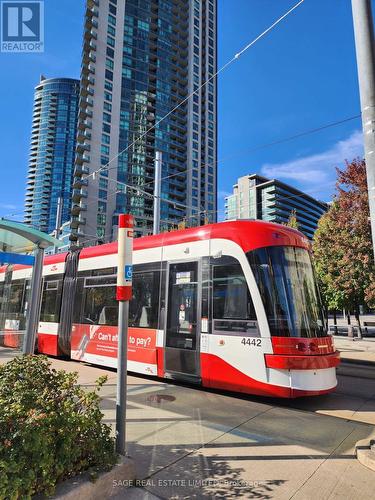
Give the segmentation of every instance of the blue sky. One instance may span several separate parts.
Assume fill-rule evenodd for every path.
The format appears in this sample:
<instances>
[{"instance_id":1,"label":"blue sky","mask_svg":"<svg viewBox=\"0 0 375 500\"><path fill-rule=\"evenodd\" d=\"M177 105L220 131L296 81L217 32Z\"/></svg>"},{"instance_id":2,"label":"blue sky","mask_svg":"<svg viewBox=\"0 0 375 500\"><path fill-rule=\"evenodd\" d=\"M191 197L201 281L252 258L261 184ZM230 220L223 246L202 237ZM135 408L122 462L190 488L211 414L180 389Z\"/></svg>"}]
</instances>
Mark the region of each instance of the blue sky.
<instances>
[{"instance_id":1,"label":"blue sky","mask_svg":"<svg viewBox=\"0 0 375 500\"><path fill-rule=\"evenodd\" d=\"M284 143L263 148L259 146L359 114L360 109L350 0L306 0L299 8L222 73L218 81L219 128L218 167L218 188L219 206L222 210L225 195L229 193L238 176L256 172L279 179L298 187L321 199L329 200L334 192L335 167L363 153L360 119L356 119L337 126ZM1 154L0 215L22 212L23 207L30 137L34 86L38 83L40 74L50 77L79 77L84 0L45 0L45 52L41 54L0 54L0 75L1 117L0 124ZM218 26L219 68L294 4L297 0L218 0L219 11Z\"/></svg>"}]
</instances>

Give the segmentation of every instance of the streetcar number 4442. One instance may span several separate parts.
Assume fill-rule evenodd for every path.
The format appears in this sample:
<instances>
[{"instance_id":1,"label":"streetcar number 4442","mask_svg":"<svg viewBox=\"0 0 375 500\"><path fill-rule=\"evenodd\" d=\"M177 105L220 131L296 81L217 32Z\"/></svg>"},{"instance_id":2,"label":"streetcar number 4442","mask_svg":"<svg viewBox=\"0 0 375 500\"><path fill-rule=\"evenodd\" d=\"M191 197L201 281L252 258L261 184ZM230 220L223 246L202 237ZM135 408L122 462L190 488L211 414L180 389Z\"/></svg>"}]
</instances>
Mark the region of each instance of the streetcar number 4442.
<instances>
[{"instance_id":1,"label":"streetcar number 4442","mask_svg":"<svg viewBox=\"0 0 375 500\"><path fill-rule=\"evenodd\" d=\"M243 338L241 341L242 344L245 345L259 347L261 346L261 339L249 338Z\"/></svg>"}]
</instances>

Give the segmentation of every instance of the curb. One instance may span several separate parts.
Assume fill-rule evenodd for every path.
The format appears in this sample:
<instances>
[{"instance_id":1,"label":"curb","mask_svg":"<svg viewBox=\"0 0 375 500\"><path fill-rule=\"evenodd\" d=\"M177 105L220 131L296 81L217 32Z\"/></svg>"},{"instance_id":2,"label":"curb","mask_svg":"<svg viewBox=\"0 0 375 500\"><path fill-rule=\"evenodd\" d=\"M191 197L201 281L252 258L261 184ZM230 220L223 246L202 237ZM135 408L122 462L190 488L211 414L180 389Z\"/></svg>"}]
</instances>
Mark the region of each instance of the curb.
<instances>
[{"instance_id":1,"label":"curb","mask_svg":"<svg viewBox=\"0 0 375 500\"><path fill-rule=\"evenodd\" d=\"M356 365L360 366L375 367L375 361L357 359L353 358L349 358L341 357L341 362L340 364Z\"/></svg>"},{"instance_id":2,"label":"curb","mask_svg":"<svg viewBox=\"0 0 375 500\"><path fill-rule=\"evenodd\" d=\"M374 380L375 380L375 364L373 363L366 364L355 362L347 362L343 360L337 368L337 375Z\"/></svg>"},{"instance_id":3,"label":"curb","mask_svg":"<svg viewBox=\"0 0 375 500\"><path fill-rule=\"evenodd\" d=\"M370 442L368 439L369 438L358 441L355 446L357 459L362 465L374 471L375 471L375 439L370 439Z\"/></svg>"},{"instance_id":4,"label":"curb","mask_svg":"<svg viewBox=\"0 0 375 500\"><path fill-rule=\"evenodd\" d=\"M76 478L72 478L64 482L57 486L55 493L51 498L61 500L103 500L109 498L122 492L131 485L136 476L134 461L127 457L121 457L119 461L110 471L101 473L93 483L88 473L84 473Z\"/></svg>"}]
</instances>

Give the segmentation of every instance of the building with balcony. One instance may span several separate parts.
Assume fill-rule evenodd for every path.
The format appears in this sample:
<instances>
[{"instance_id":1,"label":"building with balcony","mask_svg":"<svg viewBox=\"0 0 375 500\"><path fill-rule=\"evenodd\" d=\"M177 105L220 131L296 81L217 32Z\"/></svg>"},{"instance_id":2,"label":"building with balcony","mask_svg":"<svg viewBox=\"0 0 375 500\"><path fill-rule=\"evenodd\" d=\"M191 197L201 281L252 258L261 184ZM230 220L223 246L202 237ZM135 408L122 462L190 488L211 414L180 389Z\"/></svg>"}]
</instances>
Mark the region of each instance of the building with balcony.
<instances>
[{"instance_id":1,"label":"building with balcony","mask_svg":"<svg viewBox=\"0 0 375 500\"><path fill-rule=\"evenodd\" d=\"M162 153L161 192L161 231L173 228L185 218L189 226L216 220L216 145L217 141L216 120L216 82L214 78L201 88L202 84L215 74L217 66L216 27L216 0L128 0L124 2L113 0L86 0L76 154L71 229L71 241L83 246L95 237L101 241L112 241L117 235L118 213L132 213L135 218L135 235L152 233L153 219L155 164L156 151Z\"/></svg>"},{"instance_id":2,"label":"building with balcony","mask_svg":"<svg viewBox=\"0 0 375 500\"><path fill-rule=\"evenodd\" d=\"M61 198L62 206L60 225L70 219L72 188L76 143L79 91L79 80L64 78L45 79L41 77L40 82L35 89L31 143L25 203L25 222L46 233L50 233L55 229L59 198Z\"/></svg>"},{"instance_id":3,"label":"building with balcony","mask_svg":"<svg viewBox=\"0 0 375 500\"><path fill-rule=\"evenodd\" d=\"M300 232L303 232L311 241L317 226L318 221L328 208L328 204L317 200L309 195L293 187L275 179L271 180L256 174L240 177L237 183L233 187L233 194L226 197L225 206L225 220L240 219L259 219L277 223L285 224L288 220L292 212L295 211Z\"/></svg>"}]
</instances>

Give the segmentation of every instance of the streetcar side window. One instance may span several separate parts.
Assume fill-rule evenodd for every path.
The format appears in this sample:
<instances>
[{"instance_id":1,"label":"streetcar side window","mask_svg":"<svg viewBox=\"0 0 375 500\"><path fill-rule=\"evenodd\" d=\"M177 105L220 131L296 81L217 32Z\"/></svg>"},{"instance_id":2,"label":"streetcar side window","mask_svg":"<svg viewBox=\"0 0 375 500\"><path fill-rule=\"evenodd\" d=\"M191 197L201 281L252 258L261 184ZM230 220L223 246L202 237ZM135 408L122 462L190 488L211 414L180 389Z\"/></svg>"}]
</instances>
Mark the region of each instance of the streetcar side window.
<instances>
[{"instance_id":1,"label":"streetcar side window","mask_svg":"<svg viewBox=\"0 0 375 500\"><path fill-rule=\"evenodd\" d=\"M158 328L158 322L159 297L160 289L160 271L155 271L135 272L133 275L132 290L133 296L129 306L129 326L144 328Z\"/></svg>"},{"instance_id":2,"label":"streetcar side window","mask_svg":"<svg viewBox=\"0 0 375 500\"><path fill-rule=\"evenodd\" d=\"M84 282L83 311L81 320L83 324L90 324L116 326L118 319L118 304L116 300L116 276L103 276L87 277Z\"/></svg>"},{"instance_id":3,"label":"streetcar side window","mask_svg":"<svg viewBox=\"0 0 375 500\"><path fill-rule=\"evenodd\" d=\"M61 305L62 287L62 276L53 276L53 278L47 278L44 280L41 307L40 317L40 321L45 322L59 322L60 310Z\"/></svg>"},{"instance_id":4,"label":"streetcar side window","mask_svg":"<svg viewBox=\"0 0 375 500\"><path fill-rule=\"evenodd\" d=\"M221 332L234 335L241 335L258 336L259 333L255 310L246 279L240 264L232 261L221 265L213 265L212 272L213 291L212 295L213 299L213 318L214 332L220 333Z\"/></svg>"},{"instance_id":5,"label":"streetcar side window","mask_svg":"<svg viewBox=\"0 0 375 500\"><path fill-rule=\"evenodd\" d=\"M22 305L23 301L25 284L25 280L17 280L13 281L11 285L9 299L7 305L7 312L9 316L13 315L18 317L22 310Z\"/></svg>"},{"instance_id":6,"label":"streetcar side window","mask_svg":"<svg viewBox=\"0 0 375 500\"><path fill-rule=\"evenodd\" d=\"M75 298L73 308L73 323L82 323L82 319L83 315L82 311L84 298L84 277L80 276L80 272L77 278L75 293Z\"/></svg>"},{"instance_id":7,"label":"streetcar side window","mask_svg":"<svg viewBox=\"0 0 375 500\"><path fill-rule=\"evenodd\" d=\"M4 328L6 322L13 325L11 329L24 329L26 324L26 312L28 297L28 280L22 279L18 280L14 280L4 284L3 293L3 300L1 310L1 328Z\"/></svg>"},{"instance_id":8,"label":"streetcar side window","mask_svg":"<svg viewBox=\"0 0 375 500\"><path fill-rule=\"evenodd\" d=\"M213 266L213 316L217 319L256 319L254 308L246 280L242 270L240 264L229 264L231 265L217 266Z\"/></svg>"},{"instance_id":9,"label":"streetcar side window","mask_svg":"<svg viewBox=\"0 0 375 500\"><path fill-rule=\"evenodd\" d=\"M5 288L4 281L1 281L0 284L0 310L1 312L3 302L5 302L4 291Z\"/></svg>"},{"instance_id":10,"label":"streetcar side window","mask_svg":"<svg viewBox=\"0 0 375 500\"><path fill-rule=\"evenodd\" d=\"M78 279L77 288L78 295L82 290L82 312L79 312L81 308L79 304L75 307L74 317L76 323L117 326L118 322L118 303L116 299L116 275L103 275L103 272L97 271L90 276L85 276L81 272L81 277ZM134 268L132 287L133 297L129 304L129 326L143 328L158 328L159 295L160 293L160 270L141 271L140 266Z\"/></svg>"}]
</instances>

